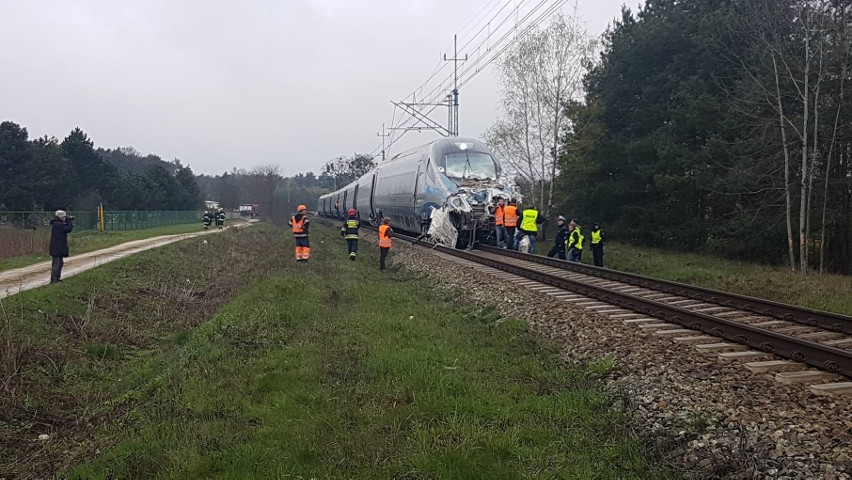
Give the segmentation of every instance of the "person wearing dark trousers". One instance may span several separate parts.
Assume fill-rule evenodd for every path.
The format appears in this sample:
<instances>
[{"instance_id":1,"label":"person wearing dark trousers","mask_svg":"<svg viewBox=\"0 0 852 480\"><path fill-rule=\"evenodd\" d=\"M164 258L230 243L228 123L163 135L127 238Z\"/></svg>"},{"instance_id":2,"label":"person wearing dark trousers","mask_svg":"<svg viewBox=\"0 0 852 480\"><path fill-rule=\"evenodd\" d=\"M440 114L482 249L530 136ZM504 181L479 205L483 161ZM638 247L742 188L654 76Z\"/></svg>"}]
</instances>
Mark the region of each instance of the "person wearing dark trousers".
<instances>
[{"instance_id":1,"label":"person wearing dark trousers","mask_svg":"<svg viewBox=\"0 0 852 480\"><path fill-rule=\"evenodd\" d=\"M515 241L516 229L519 219L517 204L516 199L511 198L508 205L504 207L503 213L504 217L504 226L506 234L506 243L508 249L513 250Z\"/></svg>"},{"instance_id":2,"label":"person wearing dark trousers","mask_svg":"<svg viewBox=\"0 0 852 480\"><path fill-rule=\"evenodd\" d=\"M348 217L341 227L340 234L346 240L348 249L349 257L350 261L355 261L357 254L359 236L360 220L358 219L358 215L355 209L349 209L347 213Z\"/></svg>"},{"instance_id":3,"label":"person wearing dark trousers","mask_svg":"<svg viewBox=\"0 0 852 480\"><path fill-rule=\"evenodd\" d=\"M220 208L217 214L216 215L216 221L217 229L223 229L224 223L226 218L226 214L224 208Z\"/></svg>"},{"instance_id":4,"label":"person wearing dark trousers","mask_svg":"<svg viewBox=\"0 0 852 480\"><path fill-rule=\"evenodd\" d=\"M568 234L567 245L568 261L573 262L581 262L582 253L583 249L584 237L581 231L580 225L576 223L576 220L572 220L568 226Z\"/></svg>"},{"instance_id":5,"label":"person wearing dark trousers","mask_svg":"<svg viewBox=\"0 0 852 480\"><path fill-rule=\"evenodd\" d=\"M384 217L378 231L380 254L380 271L384 272L386 269L386 258L392 245L393 230L390 226L390 218Z\"/></svg>"},{"instance_id":6,"label":"person wearing dark trousers","mask_svg":"<svg viewBox=\"0 0 852 480\"><path fill-rule=\"evenodd\" d=\"M565 221L566 223L566 218L560 215L557 219L557 223L559 228L558 232L556 233L554 246L548 251L547 256L551 258L555 256L564 260L566 259L566 242L568 231Z\"/></svg>"},{"instance_id":7,"label":"person wearing dark trousers","mask_svg":"<svg viewBox=\"0 0 852 480\"><path fill-rule=\"evenodd\" d=\"M591 232L591 245L594 265L598 267L604 267L604 245L603 234L599 223L595 223Z\"/></svg>"},{"instance_id":8,"label":"person wearing dark trousers","mask_svg":"<svg viewBox=\"0 0 852 480\"><path fill-rule=\"evenodd\" d=\"M534 207L524 209L520 215L520 224L517 229L514 239L514 246L513 250L518 251L520 243L524 236L528 237L529 243L529 248L528 253L535 254L536 239L538 234L538 225L544 223L545 219Z\"/></svg>"},{"instance_id":9,"label":"person wearing dark trousers","mask_svg":"<svg viewBox=\"0 0 852 480\"><path fill-rule=\"evenodd\" d=\"M497 246L504 249L507 238L507 233L505 225L505 207L503 198L498 198L496 206L494 207L495 227L495 233Z\"/></svg>"},{"instance_id":10,"label":"person wearing dark trousers","mask_svg":"<svg viewBox=\"0 0 852 480\"><path fill-rule=\"evenodd\" d=\"M64 265L64 258L69 256L69 248L67 236L73 229L74 217L68 216L64 210L56 210L54 218L50 221L51 227L51 236L49 248L49 252L52 258L52 266L50 283L53 284L60 282L62 269Z\"/></svg>"}]
</instances>

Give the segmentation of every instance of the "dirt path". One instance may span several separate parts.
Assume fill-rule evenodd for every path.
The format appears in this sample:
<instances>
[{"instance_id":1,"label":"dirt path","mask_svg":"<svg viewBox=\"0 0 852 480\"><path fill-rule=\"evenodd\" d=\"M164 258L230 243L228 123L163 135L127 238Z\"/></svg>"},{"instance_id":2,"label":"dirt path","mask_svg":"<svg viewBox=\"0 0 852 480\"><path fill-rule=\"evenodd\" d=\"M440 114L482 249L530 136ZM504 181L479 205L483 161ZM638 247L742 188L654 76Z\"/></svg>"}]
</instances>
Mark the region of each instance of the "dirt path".
<instances>
[{"instance_id":1,"label":"dirt path","mask_svg":"<svg viewBox=\"0 0 852 480\"><path fill-rule=\"evenodd\" d=\"M221 231L214 229L195 233L166 235L133 241L107 248L66 258L62 273L63 279L70 277L103 264L117 260L133 254L197 236L215 234ZM0 299L11 296L23 291L49 284L51 269L51 260L24 267L0 272ZM253 221L244 222L226 228L239 228L251 225Z\"/></svg>"}]
</instances>

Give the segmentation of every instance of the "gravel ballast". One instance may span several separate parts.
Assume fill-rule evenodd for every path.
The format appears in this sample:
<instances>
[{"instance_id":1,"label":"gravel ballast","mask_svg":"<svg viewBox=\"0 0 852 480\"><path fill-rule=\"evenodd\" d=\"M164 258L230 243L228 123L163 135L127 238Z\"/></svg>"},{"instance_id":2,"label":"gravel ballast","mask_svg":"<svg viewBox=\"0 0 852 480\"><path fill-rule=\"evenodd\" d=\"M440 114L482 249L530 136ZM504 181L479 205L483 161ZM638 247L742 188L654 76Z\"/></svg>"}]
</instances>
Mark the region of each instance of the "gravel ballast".
<instances>
[{"instance_id":1,"label":"gravel ballast","mask_svg":"<svg viewBox=\"0 0 852 480\"><path fill-rule=\"evenodd\" d=\"M608 387L625 399L637 430L671 467L689 476L721 478L807 478L852 479L852 399L848 397L827 397L812 394L807 385L787 385L777 382L771 374L752 374L742 364L722 362L716 355L697 352L694 346L677 343L616 319L593 312L546 294L524 289L512 282L486 275L449 257L409 245L398 239L394 243L389 264L425 273L436 280L436 287L463 293L456 301L482 308L492 306L505 316L512 316L527 321L536 333L558 345L567 364L585 365L607 356L614 358L614 368L608 376ZM495 303L495 297L507 300Z\"/></svg>"}]
</instances>

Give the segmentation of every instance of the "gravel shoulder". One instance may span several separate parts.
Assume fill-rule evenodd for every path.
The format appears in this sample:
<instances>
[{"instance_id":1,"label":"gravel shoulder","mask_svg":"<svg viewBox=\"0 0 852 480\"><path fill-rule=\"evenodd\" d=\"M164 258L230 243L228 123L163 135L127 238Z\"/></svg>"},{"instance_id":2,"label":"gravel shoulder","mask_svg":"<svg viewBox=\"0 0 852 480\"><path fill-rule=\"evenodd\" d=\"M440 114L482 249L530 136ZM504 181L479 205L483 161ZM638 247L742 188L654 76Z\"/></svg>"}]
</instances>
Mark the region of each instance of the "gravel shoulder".
<instances>
[{"instance_id":1,"label":"gravel shoulder","mask_svg":"<svg viewBox=\"0 0 852 480\"><path fill-rule=\"evenodd\" d=\"M481 307L493 306L503 314L526 320L537 333L559 345L565 362L587 364L608 356L614 358L614 367L609 376L609 386L622 397L634 420L636 429L671 467L689 477L702 478L807 478L852 479L852 399L848 397L825 397L812 394L806 385L785 385L775 381L771 374L752 374L741 365L722 363L715 355L698 353L693 347L675 342L554 298L483 274L472 267L460 265L451 258L409 245L397 239L392 250L390 263L426 273L436 280L436 288L463 292L457 301Z\"/></svg>"}]
</instances>

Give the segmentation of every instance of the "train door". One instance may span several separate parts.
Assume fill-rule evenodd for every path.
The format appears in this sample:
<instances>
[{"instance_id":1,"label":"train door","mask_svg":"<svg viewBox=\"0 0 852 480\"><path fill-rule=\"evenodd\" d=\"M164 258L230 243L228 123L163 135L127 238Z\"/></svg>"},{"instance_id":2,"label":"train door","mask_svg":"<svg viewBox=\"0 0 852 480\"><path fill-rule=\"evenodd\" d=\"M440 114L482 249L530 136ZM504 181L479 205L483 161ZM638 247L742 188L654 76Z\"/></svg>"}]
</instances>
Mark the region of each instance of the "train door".
<instances>
[{"instance_id":1,"label":"train door","mask_svg":"<svg viewBox=\"0 0 852 480\"><path fill-rule=\"evenodd\" d=\"M343 211L344 215L348 208L347 203L348 191L344 191L343 195L343 199L341 211L342 213Z\"/></svg>"},{"instance_id":2,"label":"train door","mask_svg":"<svg viewBox=\"0 0 852 480\"><path fill-rule=\"evenodd\" d=\"M376 214L374 202L375 195L377 183L378 172L373 174L372 183L372 187L370 193L369 206L370 210L369 214L371 218L375 218L377 214Z\"/></svg>"},{"instance_id":3,"label":"train door","mask_svg":"<svg viewBox=\"0 0 852 480\"><path fill-rule=\"evenodd\" d=\"M416 170L415 180L412 198L412 209L416 212L417 207L417 203L418 187L420 186L421 166L420 162L418 162L417 171Z\"/></svg>"},{"instance_id":4,"label":"train door","mask_svg":"<svg viewBox=\"0 0 852 480\"><path fill-rule=\"evenodd\" d=\"M355 209L357 213L358 207L358 199L359 185L356 184L353 195L352 203L352 207L351 208Z\"/></svg>"}]
</instances>

